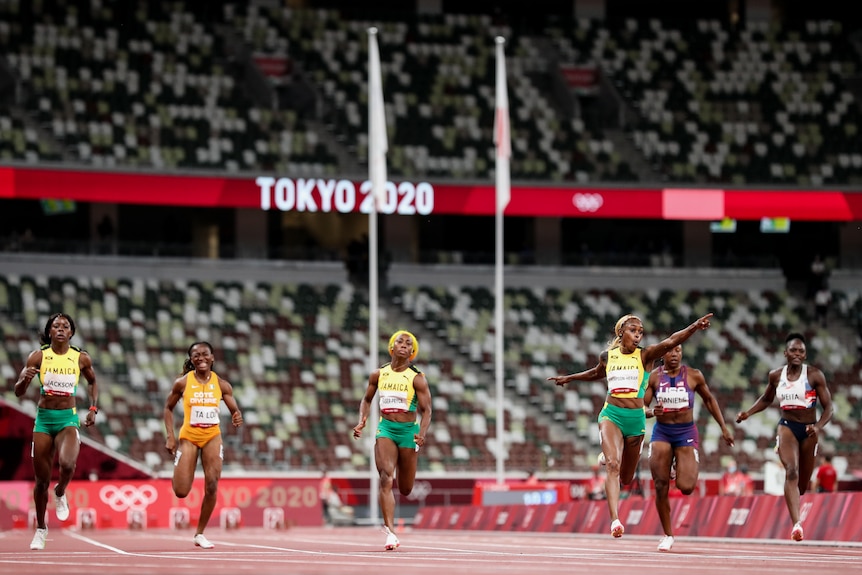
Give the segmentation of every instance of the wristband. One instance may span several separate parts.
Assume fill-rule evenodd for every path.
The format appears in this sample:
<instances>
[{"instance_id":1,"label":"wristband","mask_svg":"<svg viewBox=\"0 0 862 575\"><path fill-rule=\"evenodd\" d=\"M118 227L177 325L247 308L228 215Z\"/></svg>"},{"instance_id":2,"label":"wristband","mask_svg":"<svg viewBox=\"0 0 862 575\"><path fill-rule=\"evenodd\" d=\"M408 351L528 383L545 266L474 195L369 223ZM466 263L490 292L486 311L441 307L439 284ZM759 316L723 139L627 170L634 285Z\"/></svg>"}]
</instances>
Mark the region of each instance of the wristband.
<instances>
[{"instance_id":1,"label":"wristband","mask_svg":"<svg viewBox=\"0 0 862 575\"><path fill-rule=\"evenodd\" d=\"M96 414L98 414L98 410L99 411L97 406L94 405L89 407L89 411L91 411L95 413Z\"/></svg>"}]
</instances>

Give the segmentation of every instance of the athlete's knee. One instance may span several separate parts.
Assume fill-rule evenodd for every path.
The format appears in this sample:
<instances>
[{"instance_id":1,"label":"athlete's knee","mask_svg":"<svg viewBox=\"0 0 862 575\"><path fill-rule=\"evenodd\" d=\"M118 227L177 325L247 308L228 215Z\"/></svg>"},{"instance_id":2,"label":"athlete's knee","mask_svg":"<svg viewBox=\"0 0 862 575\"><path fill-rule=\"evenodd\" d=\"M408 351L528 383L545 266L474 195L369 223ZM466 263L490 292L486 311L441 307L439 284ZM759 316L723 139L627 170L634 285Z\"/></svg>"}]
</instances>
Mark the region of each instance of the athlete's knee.
<instances>
[{"instance_id":1,"label":"athlete's knee","mask_svg":"<svg viewBox=\"0 0 862 575\"><path fill-rule=\"evenodd\" d=\"M391 488L392 483L394 478L394 473L388 470L379 470L379 477L381 487Z\"/></svg>"},{"instance_id":2,"label":"athlete's knee","mask_svg":"<svg viewBox=\"0 0 862 575\"><path fill-rule=\"evenodd\" d=\"M667 493L669 486L669 481L664 479L654 479L654 484L657 495L659 493Z\"/></svg>"},{"instance_id":3,"label":"athlete's knee","mask_svg":"<svg viewBox=\"0 0 862 575\"><path fill-rule=\"evenodd\" d=\"M205 479L205 496L213 496L217 495L219 479L217 478L211 478L209 479Z\"/></svg>"},{"instance_id":4,"label":"athlete's knee","mask_svg":"<svg viewBox=\"0 0 862 575\"><path fill-rule=\"evenodd\" d=\"M175 481L172 484L172 488L174 493L177 498L182 499L188 496L191 490L192 484L184 482L180 483Z\"/></svg>"},{"instance_id":5,"label":"athlete's knee","mask_svg":"<svg viewBox=\"0 0 862 575\"><path fill-rule=\"evenodd\" d=\"M65 476L73 475L76 468L77 457L60 457L59 462L59 470L61 475L67 475Z\"/></svg>"},{"instance_id":6,"label":"athlete's knee","mask_svg":"<svg viewBox=\"0 0 862 575\"><path fill-rule=\"evenodd\" d=\"M407 496L411 493L414 485L414 481L412 480L399 481L399 491L402 495Z\"/></svg>"},{"instance_id":7,"label":"athlete's knee","mask_svg":"<svg viewBox=\"0 0 862 575\"><path fill-rule=\"evenodd\" d=\"M684 495L689 495L694 492L697 486L698 478L699 474L691 475L688 473L678 473L676 480L676 488Z\"/></svg>"},{"instance_id":8,"label":"athlete's knee","mask_svg":"<svg viewBox=\"0 0 862 575\"><path fill-rule=\"evenodd\" d=\"M677 484L677 487L682 494L687 496L693 493L695 486L693 485L681 485Z\"/></svg>"},{"instance_id":9,"label":"athlete's knee","mask_svg":"<svg viewBox=\"0 0 862 575\"><path fill-rule=\"evenodd\" d=\"M46 478L42 477L36 477L34 485L34 491L47 491L49 487L50 481L50 477Z\"/></svg>"},{"instance_id":10,"label":"athlete's knee","mask_svg":"<svg viewBox=\"0 0 862 575\"><path fill-rule=\"evenodd\" d=\"M791 482L798 482L799 476L799 472L798 467L787 467L785 470L785 477L786 481Z\"/></svg>"}]
</instances>

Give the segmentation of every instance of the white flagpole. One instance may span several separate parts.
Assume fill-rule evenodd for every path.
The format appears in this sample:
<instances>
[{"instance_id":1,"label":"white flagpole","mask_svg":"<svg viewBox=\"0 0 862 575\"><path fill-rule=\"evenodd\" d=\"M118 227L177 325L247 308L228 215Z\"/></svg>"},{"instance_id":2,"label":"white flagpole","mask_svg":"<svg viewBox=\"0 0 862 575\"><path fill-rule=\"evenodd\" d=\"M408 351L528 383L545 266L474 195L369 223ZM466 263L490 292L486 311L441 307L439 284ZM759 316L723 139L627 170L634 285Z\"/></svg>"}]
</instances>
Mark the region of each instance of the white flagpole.
<instances>
[{"instance_id":1,"label":"white flagpole","mask_svg":"<svg viewBox=\"0 0 862 575\"><path fill-rule=\"evenodd\" d=\"M495 361L496 383L496 429L498 448L496 463L497 483L502 484L504 480L504 412L503 408L504 386L504 351L503 347L504 335L504 310L503 251L504 237L503 233L504 211L510 200L510 165L511 147L506 70L504 48L505 38L498 36L496 40L496 108L494 133L496 149L495 173L496 179L496 207L495 212L496 228L495 295Z\"/></svg>"},{"instance_id":2,"label":"white flagpole","mask_svg":"<svg viewBox=\"0 0 862 575\"><path fill-rule=\"evenodd\" d=\"M369 367L369 373L379 367L378 286L378 211L385 200L387 176L386 153L388 148L383 97L381 67L377 39L377 28L372 27L368 29L368 49L369 53L368 72L368 154L369 177L373 199L373 208L369 213ZM370 457L369 519L373 525L379 525L379 476L377 472L374 454L374 441L372 441ZM369 424L376 426L379 418L379 408L378 403L372 402Z\"/></svg>"}]
</instances>

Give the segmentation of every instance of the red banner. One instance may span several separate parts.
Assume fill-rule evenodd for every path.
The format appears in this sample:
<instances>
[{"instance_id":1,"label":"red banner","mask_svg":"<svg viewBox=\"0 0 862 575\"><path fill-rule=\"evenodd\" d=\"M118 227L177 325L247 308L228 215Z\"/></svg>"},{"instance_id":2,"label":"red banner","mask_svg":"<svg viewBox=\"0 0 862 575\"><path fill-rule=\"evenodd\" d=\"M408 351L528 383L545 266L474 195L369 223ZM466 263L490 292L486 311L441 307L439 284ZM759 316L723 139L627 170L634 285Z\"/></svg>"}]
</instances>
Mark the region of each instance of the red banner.
<instances>
[{"instance_id":1,"label":"red banner","mask_svg":"<svg viewBox=\"0 0 862 575\"><path fill-rule=\"evenodd\" d=\"M84 527L170 527L179 522L196 525L204 489L203 478L197 478L188 497L179 500L173 493L170 478L144 481L72 481L66 493L71 510L70 518L62 524ZM228 527L251 526L259 527L302 526L317 526L323 523L322 508L318 493L319 480L312 478L262 478L244 479L222 478L219 483L217 505L208 525ZM0 530L14 527L25 527L34 520L32 483L18 481L0 482L0 501L7 512L0 514ZM54 514L54 497L51 493L47 517L48 525L57 525L58 521Z\"/></svg>"},{"instance_id":2,"label":"red banner","mask_svg":"<svg viewBox=\"0 0 862 575\"><path fill-rule=\"evenodd\" d=\"M0 199L39 199L62 198L85 202L181 206L220 207L305 212L371 213L370 182L338 179L275 177L226 177L14 168L0 168ZM816 190L731 190L717 189L578 187L538 185L513 185L506 215L515 216L695 220L719 220L726 217L742 220L759 220L764 217L783 217L803 221L862 221L862 193ZM478 185L402 181L387 183L387 201L380 207L383 214L415 215L446 214L492 216L495 212L495 189L493 183Z\"/></svg>"},{"instance_id":3,"label":"red banner","mask_svg":"<svg viewBox=\"0 0 862 575\"><path fill-rule=\"evenodd\" d=\"M420 529L454 529L605 534L609 531L610 522L605 501L572 501L558 505L526 505L425 507L416 514L413 526ZM681 536L788 539L792 527L783 496L758 495L744 497L722 496L697 497L697 496L671 498L671 517L674 535ZM862 503L862 492L839 492L803 495L800 505L800 518L805 528L805 540L836 541L862 541L862 515L854 512ZM663 532L652 498L634 497L620 500L619 514L628 534L660 536Z\"/></svg>"},{"instance_id":4,"label":"red banner","mask_svg":"<svg viewBox=\"0 0 862 575\"><path fill-rule=\"evenodd\" d=\"M599 72L597 66L585 65L579 65L561 64L559 69L569 87L579 93L586 94L595 93L598 87Z\"/></svg>"},{"instance_id":5,"label":"red banner","mask_svg":"<svg viewBox=\"0 0 862 575\"><path fill-rule=\"evenodd\" d=\"M290 73L292 66L290 59L285 56L265 54L259 54L255 53L253 58L259 70L265 75L272 78L277 81Z\"/></svg>"},{"instance_id":6,"label":"red banner","mask_svg":"<svg viewBox=\"0 0 862 575\"><path fill-rule=\"evenodd\" d=\"M14 481L32 481L34 476L31 447L33 437L34 417L23 412L19 406L7 403L0 398L0 479ZM143 480L151 479L154 474L134 460L126 457L121 457L89 438L87 428L81 428L80 433L82 441L73 480L85 480L93 473L103 478L117 478ZM52 478L55 482L59 476L58 466L52 469Z\"/></svg>"}]
</instances>

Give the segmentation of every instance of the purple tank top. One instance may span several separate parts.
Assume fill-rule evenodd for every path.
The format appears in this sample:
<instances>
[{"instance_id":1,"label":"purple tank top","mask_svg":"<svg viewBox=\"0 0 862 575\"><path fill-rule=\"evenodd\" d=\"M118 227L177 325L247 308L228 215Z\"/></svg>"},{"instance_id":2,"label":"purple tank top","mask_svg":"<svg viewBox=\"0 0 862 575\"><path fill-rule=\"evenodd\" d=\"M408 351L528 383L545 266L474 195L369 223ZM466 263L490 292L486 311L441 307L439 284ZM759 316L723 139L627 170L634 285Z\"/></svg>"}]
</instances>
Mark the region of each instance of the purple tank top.
<instances>
[{"instance_id":1,"label":"purple tank top","mask_svg":"<svg viewBox=\"0 0 862 575\"><path fill-rule=\"evenodd\" d=\"M687 379L687 366L683 365L677 375L672 377L665 372L664 367L660 367L658 389L655 396L657 403L661 404L664 412L679 411L687 409L692 409L694 405L694 391L688 386Z\"/></svg>"}]
</instances>

